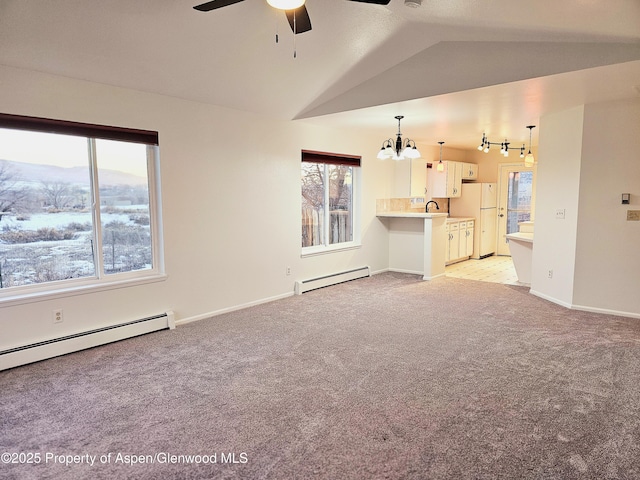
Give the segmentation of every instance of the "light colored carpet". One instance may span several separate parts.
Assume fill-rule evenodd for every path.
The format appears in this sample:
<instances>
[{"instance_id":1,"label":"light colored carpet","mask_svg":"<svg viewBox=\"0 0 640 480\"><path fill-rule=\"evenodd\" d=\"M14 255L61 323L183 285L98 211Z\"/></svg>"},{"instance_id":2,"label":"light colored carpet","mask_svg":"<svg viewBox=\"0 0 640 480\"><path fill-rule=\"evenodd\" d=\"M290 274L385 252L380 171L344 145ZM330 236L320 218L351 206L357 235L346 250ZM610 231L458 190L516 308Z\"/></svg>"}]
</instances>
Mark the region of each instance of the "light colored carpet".
<instances>
[{"instance_id":1,"label":"light colored carpet","mask_svg":"<svg viewBox=\"0 0 640 480\"><path fill-rule=\"evenodd\" d=\"M425 282L413 275L386 273L183 326L174 331L155 333L0 373L0 452L38 452L43 456L40 465L0 464L1 479L77 478L364 479L504 479L640 478L640 321L568 310L534 297L523 287L447 278ZM46 453L61 455L96 455L96 464L61 465L43 461ZM155 463L129 465L115 462L118 455L149 455ZM180 455L208 455L217 464L190 463ZM235 455L233 464L222 453Z\"/></svg>"}]
</instances>

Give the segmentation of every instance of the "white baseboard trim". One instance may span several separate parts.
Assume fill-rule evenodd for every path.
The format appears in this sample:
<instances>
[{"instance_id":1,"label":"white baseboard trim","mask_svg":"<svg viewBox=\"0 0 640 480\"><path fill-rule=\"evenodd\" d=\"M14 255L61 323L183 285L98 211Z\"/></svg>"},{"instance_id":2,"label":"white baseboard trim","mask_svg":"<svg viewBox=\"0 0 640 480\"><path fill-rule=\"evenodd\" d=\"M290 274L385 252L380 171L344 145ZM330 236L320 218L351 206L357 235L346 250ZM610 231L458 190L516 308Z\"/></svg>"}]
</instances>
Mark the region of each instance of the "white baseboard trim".
<instances>
[{"instance_id":1,"label":"white baseboard trim","mask_svg":"<svg viewBox=\"0 0 640 480\"><path fill-rule=\"evenodd\" d=\"M640 319L640 313L623 311L593 307L586 306L582 305L572 304L558 300L554 298L536 291L530 289L530 293L538 297L564 307L569 309L602 314L632 318Z\"/></svg>"},{"instance_id":2,"label":"white baseboard trim","mask_svg":"<svg viewBox=\"0 0 640 480\"><path fill-rule=\"evenodd\" d=\"M283 294L258 300L209 312L194 316L184 318L175 321L175 325L179 326L213 317L224 314L258 305L275 301L293 296L295 292L289 292L284 294Z\"/></svg>"},{"instance_id":3,"label":"white baseboard trim","mask_svg":"<svg viewBox=\"0 0 640 480\"><path fill-rule=\"evenodd\" d=\"M553 297L543 294L532 289L531 290L530 288L529 293L543 299L564 307L569 309L573 308L571 304L557 299Z\"/></svg>"},{"instance_id":4,"label":"white baseboard trim","mask_svg":"<svg viewBox=\"0 0 640 480\"><path fill-rule=\"evenodd\" d=\"M576 310L585 311L587 312L604 314L618 316L640 319L640 313L629 312L598 308L579 305L573 305L572 308Z\"/></svg>"},{"instance_id":5,"label":"white baseboard trim","mask_svg":"<svg viewBox=\"0 0 640 480\"><path fill-rule=\"evenodd\" d=\"M379 270L369 272L371 276L387 272L390 270L387 268Z\"/></svg>"},{"instance_id":6,"label":"white baseboard trim","mask_svg":"<svg viewBox=\"0 0 640 480\"><path fill-rule=\"evenodd\" d=\"M446 275L446 273L443 273L429 277L425 276L423 276L423 280L424 280L428 281L433 280L440 277L445 277Z\"/></svg>"},{"instance_id":7,"label":"white baseboard trim","mask_svg":"<svg viewBox=\"0 0 640 480\"><path fill-rule=\"evenodd\" d=\"M405 269L390 268L387 270L391 272L404 273L418 275L424 275L424 272L422 271L417 271Z\"/></svg>"}]
</instances>

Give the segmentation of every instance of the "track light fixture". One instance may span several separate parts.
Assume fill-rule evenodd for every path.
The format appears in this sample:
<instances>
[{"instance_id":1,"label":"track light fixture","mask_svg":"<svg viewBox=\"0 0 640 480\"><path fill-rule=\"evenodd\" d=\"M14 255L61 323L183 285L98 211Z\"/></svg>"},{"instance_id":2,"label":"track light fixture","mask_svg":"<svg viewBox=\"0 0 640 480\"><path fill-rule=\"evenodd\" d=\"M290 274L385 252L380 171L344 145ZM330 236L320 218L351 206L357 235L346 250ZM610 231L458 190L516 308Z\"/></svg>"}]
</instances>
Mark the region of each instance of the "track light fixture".
<instances>
[{"instance_id":1,"label":"track light fixture","mask_svg":"<svg viewBox=\"0 0 640 480\"><path fill-rule=\"evenodd\" d=\"M509 147L510 143L505 138L504 142L490 142L484 132L483 134L481 143L478 147L478 151L484 151L485 153L489 153L491 145L500 145L500 153L505 157L509 157ZM525 147L524 144L520 148L520 158L524 158L524 151Z\"/></svg>"},{"instance_id":2,"label":"track light fixture","mask_svg":"<svg viewBox=\"0 0 640 480\"><path fill-rule=\"evenodd\" d=\"M382 147L377 156L378 159L386 159L403 160L406 158L412 159L422 157L416 146L415 141L411 140L408 138L403 141L400 129L400 122L405 116L397 116L395 117L398 121L398 132L396 135L396 139L390 138L383 142Z\"/></svg>"}]
</instances>

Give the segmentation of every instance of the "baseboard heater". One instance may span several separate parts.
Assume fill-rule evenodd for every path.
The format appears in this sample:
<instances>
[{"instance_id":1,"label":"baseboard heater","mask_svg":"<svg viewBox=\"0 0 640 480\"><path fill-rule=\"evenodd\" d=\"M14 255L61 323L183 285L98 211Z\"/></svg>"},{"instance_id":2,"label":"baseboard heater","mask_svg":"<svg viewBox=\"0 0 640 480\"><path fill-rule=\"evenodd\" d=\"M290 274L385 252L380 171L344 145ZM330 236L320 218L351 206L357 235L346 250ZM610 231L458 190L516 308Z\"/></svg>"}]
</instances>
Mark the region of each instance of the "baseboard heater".
<instances>
[{"instance_id":1,"label":"baseboard heater","mask_svg":"<svg viewBox=\"0 0 640 480\"><path fill-rule=\"evenodd\" d=\"M308 291L353 280L370 276L370 271L368 266L355 269L319 277L302 281L297 281L295 284L295 294L299 295Z\"/></svg>"},{"instance_id":2,"label":"baseboard heater","mask_svg":"<svg viewBox=\"0 0 640 480\"><path fill-rule=\"evenodd\" d=\"M0 351L0 371L62 355L129 338L164 329L175 329L174 313L170 311L161 314L120 324L87 331Z\"/></svg>"}]
</instances>

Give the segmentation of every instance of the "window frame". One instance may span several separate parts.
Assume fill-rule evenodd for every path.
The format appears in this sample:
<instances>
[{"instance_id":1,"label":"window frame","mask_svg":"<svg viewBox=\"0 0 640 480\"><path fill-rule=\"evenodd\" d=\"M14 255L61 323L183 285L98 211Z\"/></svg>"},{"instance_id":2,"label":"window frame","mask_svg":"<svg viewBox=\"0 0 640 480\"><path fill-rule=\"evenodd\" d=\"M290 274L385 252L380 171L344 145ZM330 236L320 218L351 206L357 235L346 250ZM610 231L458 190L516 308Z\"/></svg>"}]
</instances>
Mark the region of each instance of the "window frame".
<instances>
[{"instance_id":1,"label":"window frame","mask_svg":"<svg viewBox=\"0 0 640 480\"><path fill-rule=\"evenodd\" d=\"M352 167L352 190L351 194L352 222L352 241L329 244L329 234L330 222L325 222L325 242L321 245L317 245L305 247L301 247L301 257L305 257L319 255L341 251L356 249L361 248L360 227L361 211L360 192L361 170L361 156L332 153L308 150L302 150L301 155L301 161L308 163L316 163L325 165L325 177L327 177L328 165L339 165ZM325 185L324 192L324 209L326 219L330 218L329 210L329 190L328 185Z\"/></svg>"},{"instance_id":2,"label":"window frame","mask_svg":"<svg viewBox=\"0 0 640 480\"><path fill-rule=\"evenodd\" d=\"M23 285L0 290L0 307L9 306L76 295L162 281L166 279L164 267L164 245L162 231L162 221L160 179L159 139L158 132L152 131L51 119L0 113L0 128L67 135L86 138L88 146L88 172L90 179L92 194L91 203L92 225L95 243L94 256L95 274L91 276ZM147 179L149 198L149 209L152 268L107 274L104 269L104 260L101 247L103 227L100 221L100 200L97 165L95 157L96 139L100 139L139 143L146 145Z\"/></svg>"}]
</instances>

